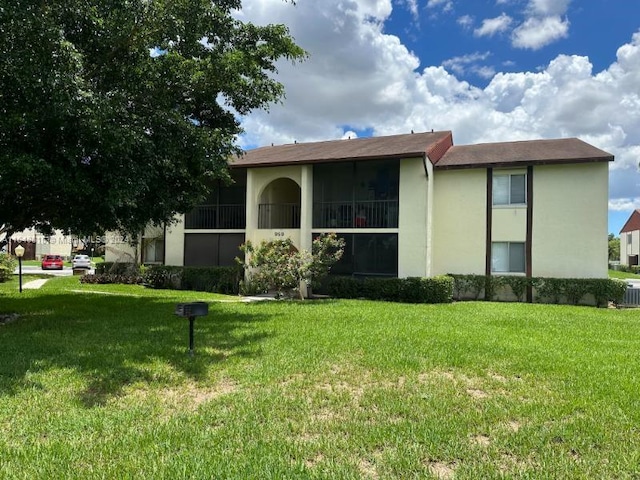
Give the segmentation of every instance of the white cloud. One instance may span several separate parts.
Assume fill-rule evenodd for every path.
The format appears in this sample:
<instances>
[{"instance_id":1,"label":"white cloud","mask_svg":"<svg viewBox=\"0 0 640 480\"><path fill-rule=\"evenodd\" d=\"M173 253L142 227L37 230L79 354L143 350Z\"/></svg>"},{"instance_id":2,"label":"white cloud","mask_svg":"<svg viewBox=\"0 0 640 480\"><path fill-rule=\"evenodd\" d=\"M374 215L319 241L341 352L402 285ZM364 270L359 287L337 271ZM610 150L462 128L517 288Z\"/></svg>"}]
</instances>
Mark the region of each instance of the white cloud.
<instances>
[{"instance_id":1,"label":"white cloud","mask_svg":"<svg viewBox=\"0 0 640 480\"><path fill-rule=\"evenodd\" d=\"M514 19L504 13L499 16L494 18L488 19L484 19L481 26L474 30L474 35L478 37L488 36L490 37L498 33L508 30Z\"/></svg>"},{"instance_id":2,"label":"white cloud","mask_svg":"<svg viewBox=\"0 0 640 480\"><path fill-rule=\"evenodd\" d=\"M480 53L451 59L441 66L429 66L419 70L420 61L397 37L384 33L384 21L391 15L392 2L379 0L326 0L322 2L299 2L295 8L279 0L245 0L244 16L260 23L279 22L289 25L298 43L311 54L305 63L293 66L285 62L279 65L279 78L285 85L287 97L281 105L274 105L269 112L255 112L242 120L246 133L241 139L242 146L250 146L342 138L357 131L370 130L379 135L428 130L453 130L455 144L540 138L578 137L617 156L611 171L611 200L619 203L640 195L640 86L640 32L617 50L617 61L601 72L594 72L588 57L561 55L536 72L492 73L491 67L481 66L489 53ZM487 87L479 88L456 78L455 71L461 68L492 78Z\"/></svg>"},{"instance_id":3,"label":"white cloud","mask_svg":"<svg viewBox=\"0 0 640 480\"><path fill-rule=\"evenodd\" d=\"M565 14L571 1L572 0L530 0L527 9L535 15L544 16L560 16Z\"/></svg>"},{"instance_id":4,"label":"white cloud","mask_svg":"<svg viewBox=\"0 0 640 480\"><path fill-rule=\"evenodd\" d=\"M537 50L557 40L568 36L569 25L569 21L558 16L550 16L541 18L536 17L532 17L528 19L514 30L512 38L512 43L514 47L528 49Z\"/></svg>"},{"instance_id":5,"label":"white cloud","mask_svg":"<svg viewBox=\"0 0 640 480\"><path fill-rule=\"evenodd\" d=\"M453 0L428 0L427 4L427 8L440 8L444 11L449 11L453 9Z\"/></svg>"},{"instance_id":6,"label":"white cloud","mask_svg":"<svg viewBox=\"0 0 640 480\"><path fill-rule=\"evenodd\" d=\"M490 56L489 52L482 53L478 52L461 56L454 57L443 62L442 65L446 68L450 70L459 75L465 74L463 73L471 67L475 71L474 67L476 63L486 59Z\"/></svg>"},{"instance_id":7,"label":"white cloud","mask_svg":"<svg viewBox=\"0 0 640 480\"><path fill-rule=\"evenodd\" d=\"M624 198L614 199L609 201L609 210L616 211L625 211L630 212L640 208L640 197L633 198Z\"/></svg>"},{"instance_id":8,"label":"white cloud","mask_svg":"<svg viewBox=\"0 0 640 480\"><path fill-rule=\"evenodd\" d=\"M399 0L399 3L405 5L406 7L409 11L414 19L414 20L418 20L419 14L418 4L417 0Z\"/></svg>"},{"instance_id":9,"label":"white cloud","mask_svg":"<svg viewBox=\"0 0 640 480\"><path fill-rule=\"evenodd\" d=\"M474 18L472 16L468 15L463 15L457 19L457 23L463 27L464 28L470 28L472 27L474 22Z\"/></svg>"}]
</instances>

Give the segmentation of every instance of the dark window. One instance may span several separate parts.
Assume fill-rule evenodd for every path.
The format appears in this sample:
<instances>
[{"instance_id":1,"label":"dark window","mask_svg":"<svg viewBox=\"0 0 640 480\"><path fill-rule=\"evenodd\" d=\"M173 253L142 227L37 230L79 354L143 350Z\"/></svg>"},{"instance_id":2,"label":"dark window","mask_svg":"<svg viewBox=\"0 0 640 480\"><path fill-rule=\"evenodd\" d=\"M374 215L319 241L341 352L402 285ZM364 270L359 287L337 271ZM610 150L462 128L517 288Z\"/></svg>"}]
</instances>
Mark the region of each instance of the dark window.
<instances>
[{"instance_id":1,"label":"dark window","mask_svg":"<svg viewBox=\"0 0 640 480\"><path fill-rule=\"evenodd\" d=\"M185 234L185 241L184 262L185 266L231 266L235 265L235 258L242 256L239 248L245 241L245 234Z\"/></svg>"},{"instance_id":2,"label":"dark window","mask_svg":"<svg viewBox=\"0 0 640 480\"><path fill-rule=\"evenodd\" d=\"M398 228L399 165L398 161L383 160L379 161L346 162L314 165L314 199L313 224L314 228Z\"/></svg>"},{"instance_id":3,"label":"dark window","mask_svg":"<svg viewBox=\"0 0 640 480\"><path fill-rule=\"evenodd\" d=\"M221 180L216 180L208 197L203 203L185 215L185 228L190 229L244 229L246 225L246 169L234 169L229 172L234 183L228 184Z\"/></svg>"},{"instance_id":4,"label":"dark window","mask_svg":"<svg viewBox=\"0 0 640 480\"><path fill-rule=\"evenodd\" d=\"M396 277L398 273L398 243L397 234L342 234L338 237L345 239L345 248L343 256L340 261L335 264L331 270L331 274L342 275L373 276L385 276Z\"/></svg>"}]
</instances>

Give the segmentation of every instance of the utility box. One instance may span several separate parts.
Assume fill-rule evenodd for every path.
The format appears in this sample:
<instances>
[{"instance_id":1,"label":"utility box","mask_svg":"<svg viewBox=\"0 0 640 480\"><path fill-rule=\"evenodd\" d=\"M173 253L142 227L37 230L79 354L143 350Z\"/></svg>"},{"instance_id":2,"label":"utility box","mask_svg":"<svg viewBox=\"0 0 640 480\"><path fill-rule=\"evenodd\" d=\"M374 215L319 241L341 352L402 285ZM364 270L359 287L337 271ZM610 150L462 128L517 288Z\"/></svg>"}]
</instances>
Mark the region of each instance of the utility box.
<instances>
[{"instance_id":1,"label":"utility box","mask_svg":"<svg viewBox=\"0 0 640 480\"><path fill-rule=\"evenodd\" d=\"M194 354L194 326L195 318L199 316L204 316L208 315L208 304L205 302L191 302L187 303L183 303L177 304L174 313L178 316L189 319L189 353L192 357Z\"/></svg>"},{"instance_id":2,"label":"utility box","mask_svg":"<svg viewBox=\"0 0 640 480\"><path fill-rule=\"evenodd\" d=\"M190 302L188 303L181 303L176 305L175 311L175 315L186 318L191 317L204 316L208 315L208 303L204 302Z\"/></svg>"}]
</instances>

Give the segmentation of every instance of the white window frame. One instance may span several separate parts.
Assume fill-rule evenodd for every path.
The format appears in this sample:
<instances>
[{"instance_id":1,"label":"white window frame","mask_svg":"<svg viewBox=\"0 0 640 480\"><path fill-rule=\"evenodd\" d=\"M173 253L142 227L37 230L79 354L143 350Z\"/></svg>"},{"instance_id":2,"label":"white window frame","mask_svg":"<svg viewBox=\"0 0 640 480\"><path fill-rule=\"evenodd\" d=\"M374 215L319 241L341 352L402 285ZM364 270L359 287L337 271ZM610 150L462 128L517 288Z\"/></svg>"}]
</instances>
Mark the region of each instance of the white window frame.
<instances>
[{"instance_id":1,"label":"white window frame","mask_svg":"<svg viewBox=\"0 0 640 480\"><path fill-rule=\"evenodd\" d=\"M491 261L491 273L502 274L525 274L527 266L526 263L526 249L525 242L492 242ZM523 263L523 270L512 270L512 266L510 261L511 257L511 245L522 245ZM506 253L506 270L500 270L496 269L497 253L496 251L498 246L506 245L507 248Z\"/></svg>"},{"instance_id":2,"label":"white window frame","mask_svg":"<svg viewBox=\"0 0 640 480\"><path fill-rule=\"evenodd\" d=\"M492 205L497 207L510 206L526 206L527 202L527 173L521 173L495 174L494 173L492 181ZM524 202L513 202L511 197L512 191L512 179L517 176L524 178ZM507 201L503 203L502 202L498 203L496 201L496 181L499 179L503 179L508 178L507 193Z\"/></svg>"}]
</instances>

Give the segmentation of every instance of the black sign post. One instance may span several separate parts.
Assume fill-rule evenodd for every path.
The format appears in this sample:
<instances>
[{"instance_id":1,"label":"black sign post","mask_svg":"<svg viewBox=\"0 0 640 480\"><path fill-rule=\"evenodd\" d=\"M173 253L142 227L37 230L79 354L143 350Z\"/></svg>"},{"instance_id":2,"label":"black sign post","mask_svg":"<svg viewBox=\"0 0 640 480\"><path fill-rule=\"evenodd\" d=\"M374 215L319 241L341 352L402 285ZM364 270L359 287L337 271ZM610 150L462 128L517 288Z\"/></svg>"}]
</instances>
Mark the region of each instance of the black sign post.
<instances>
[{"instance_id":1,"label":"black sign post","mask_svg":"<svg viewBox=\"0 0 640 480\"><path fill-rule=\"evenodd\" d=\"M188 303L181 303L176 306L175 313L178 316L189 319L189 355L194 356L194 328L195 318L199 316L204 316L208 315L208 304L205 302L192 302Z\"/></svg>"}]
</instances>

